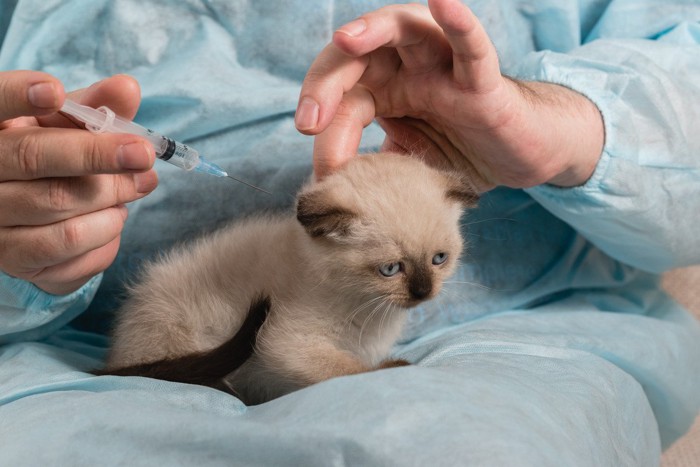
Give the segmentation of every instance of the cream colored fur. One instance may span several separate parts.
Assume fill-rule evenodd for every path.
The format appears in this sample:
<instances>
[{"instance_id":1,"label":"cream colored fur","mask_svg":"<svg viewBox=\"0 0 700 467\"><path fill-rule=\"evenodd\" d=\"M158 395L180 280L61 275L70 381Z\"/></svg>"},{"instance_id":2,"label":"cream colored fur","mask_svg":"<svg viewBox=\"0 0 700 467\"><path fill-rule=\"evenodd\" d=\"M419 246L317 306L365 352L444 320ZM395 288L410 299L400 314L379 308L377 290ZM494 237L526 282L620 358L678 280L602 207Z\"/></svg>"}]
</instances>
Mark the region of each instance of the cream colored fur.
<instances>
[{"instance_id":1,"label":"cream colored fur","mask_svg":"<svg viewBox=\"0 0 700 467\"><path fill-rule=\"evenodd\" d=\"M204 351L220 345L238 330L253 299L264 294L271 298L271 311L258 336L255 354L246 364L227 378L227 383L246 403L259 403L331 377L368 371L396 363L384 362L401 332L405 317L405 310L437 294L444 279L453 272L462 248L458 222L463 208L475 199L459 180L411 158L390 154L357 157L341 171L315 184L307 185L298 196L298 220L292 215L268 216L242 221L170 253L147 267L120 311L107 368L116 368ZM429 295L417 299L409 294L409 281L420 270L431 279ZM405 270L390 278L378 273L382 264L401 261ZM432 259L439 251L449 253L443 265L432 265Z\"/></svg>"}]
</instances>

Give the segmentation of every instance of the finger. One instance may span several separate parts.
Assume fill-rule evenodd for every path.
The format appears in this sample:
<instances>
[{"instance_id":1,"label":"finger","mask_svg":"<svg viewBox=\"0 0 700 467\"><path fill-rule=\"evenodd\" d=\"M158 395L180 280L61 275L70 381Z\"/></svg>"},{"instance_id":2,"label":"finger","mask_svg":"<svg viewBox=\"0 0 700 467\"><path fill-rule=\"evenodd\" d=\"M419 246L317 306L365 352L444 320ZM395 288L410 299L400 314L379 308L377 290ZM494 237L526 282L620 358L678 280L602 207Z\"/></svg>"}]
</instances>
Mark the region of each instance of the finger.
<instances>
[{"instance_id":1,"label":"finger","mask_svg":"<svg viewBox=\"0 0 700 467\"><path fill-rule=\"evenodd\" d=\"M314 168L315 176L320 179L341 167L348 161L357 154L361 139L363 129L372 122L375 115L375 108L373 96L364 88L359 86L345 94L332 121L322 133L316 136L314 143Z\"/></svg>"},{"instance_id":2,"label":"finger","mask_svg":"<svg viewBox=\"0 0 700 467\"><path fill-rule=\"evenodd\" d=\"M48 225L92 212L99 211L115 205L125 204L145 196L157 187L158 179L154 169L144 173L112 175L101 175L78 177L47 178L29 182L10 182L0 183L0 227L31 226Z\"/></svg>"},{"instance_id":3,"label":"finger","mask_svg":"<svg viewBox=\"0 0 700 467\"><path fill-rule=\"evenodd\" d=\"M395 5L372 12L342 27L334 34L333 43L324 49L311 66L303 84L295 121L298 130L306 134L317 134L325 129L332 119L344 93L359 83L372 90L381 91L397 73L400 67L405 67L411 73L432 68L450 58L451 50L440 29L431 16L427 8L417 5ZM377 103L381 115L392 116L392 101L380 99Z\"/></svg>"},{"instance_id":4,"label":"finger","mask_svg":"<svg viewBox=\"0 0 700 467\"><path fill-rule=\"evenodd\" d=\"M341 50L351 56L356 57L364 55L384 47L396 48L404 65L410 69L418 69L431 68L442 62L449 54L449 47L443 36L442 31L433 19L428 9L421 5L410 4L408 5L391 5L366 14L361 17L342 26L334 33L333 42Z\"/></svg>"},{"instance_id":5,"label":"finger","mask_svg":"<svg viewBox=\"0 0 700 467\"><path fill-rule=\"evenodd\" d=\"M140 87L135 79L127 75L116 75L100 81L86 88L71 92L66 97L80 103L95 108L106 105L118 115L131 120L136 115L141 99ZM39 125L57 127L76 127L75 122L61 113L39 118Z\"/></svg>"},{"instance_id":6,"label":"finger","mask_svg":"<svg viewBox=\"0 0 700 467\"><path fill-rule=\"evenodd\" d=\"M441 135L431 126L419 119L405 117L397 119L388 119L380 118L376 119L386 134L381 150L407 154L419 158L428 165L444 170L456 170L457 168L445 150L445 137Z\"/></svg>"},{"instance_id":7,"label":"finger","mask_svg":"<svg viewBox=\"0 0 700 467\"><path fill-rule=\"evenodd\" d=\"M482 193L494 188L495 186L487 174L472 163L474 149L467 144L464 150L458 150L450 140L448 135L441 132L424 120L408 117L396 119L376 119L387 134L381 150L394 150L419 158L428 165L440 169L460 173L471 185L477 192Z\"/></svg>"},{"instance_id":8,"label":"finger","mask_svg":"<svg viewBox=\"0 0 700 467\"><path fill-rule=\"evenodd\" d=\"M56 295L65 295L78 289L91 278L108 268L112 263L118 252L121 236L119 236L105 245L63 263L46 268L26 279L30 281L43 290Z\"/></svg>"},{"instance_id":9,"label":"finger","mask_svg":"<svg viewBox=\"0 0 700 467\"><path fill-rule=\"evenodd\" d=\"M410 119L405 118L399 119L376 118L375 120L385 132L386 136L381 147L381 152L393 152L412 155L416 155L422 158L433 149L433 146L424 134L411 125L407 123Z\"/></svg>"},{"instance_id":10,"label":"finger","mask_svg":"<svg viewBox=\"0 0 700 467\"><path fill-rule=\"evenodd\" d=\"M151 168L155 160L155 153L151 144L138 136L127 134L101 134L95 135L85 130L26 127L3 130L3 143L0 147L0 181L17 180L30 180L51 177L65 177L104 173L115 173L127 171L144 171Z\"/></svg>"},{"instance_id":11,"label":"finger","mask_svg":"<svg viewBox=\"0 0 700 467\"><path fill-rule=\"evenodd\" d=\"M333 118L345 92L353 88L364 72L369 61L367 57L362 57L355 59L348 57L336 48L333 44L329 44L314 61L308 71L302 85L299 102L295 116L295 124L297 129L304 134L316 134L324 130Z\"/></svg>"},{"instance_id":12,"label":"finger","mask_svg":"<svg viewBox=\"0 0 700 467\"><path fill-rule=\"evenodd\" d=\"M453 51L453 73L455 81L460 88L471 91L484 92L492 91L502 85L502 80L496 50L487 34L478 20L471 10L459 0L430 0L429 5L432 15L444 32L445 36Z\"/></svg>"},{"instance_id":13,"label":"finger","mask_svg":"<svg viewBox=\"0 0 700 467\"><path fill-rule=\"evenodd\" d=\"M345 93L358 84L362 84L371 89L382 89L387 82L395 75L396 69L401 60L393 49L381 49L369 55L355 59L348 57L331 44L316 60L308 71L300 93L300 98L295 118L295 123L298 130L305 134L317 134L325 130L332 120Z\"/></svg>"},{"instance_id":14,"label":"finger","mask_svg":"<svg viewBox=\"0 0 700 467\"><path fill-rule=\"evenodd\" d=\"M91 213L46 226L36 227L18 227L4 228L0 230L0 269L11 275L24 278L40 273L43 269L66 262L105 245L120 235L127 213L126 206L117 206Z\"/></svg>"},{"instance_id":15,"label":"finger","mask_svg":"<svg viewBox=\"0 0 700 467\"><path fill-rule=\"evenodd\" d=\"M10 71L0 72L0 121L25 116L38 116L54 113L61 107L65 94L62 83L56 78L46 73L35 71L25 71Z\"/></svg>"}]
</instances>

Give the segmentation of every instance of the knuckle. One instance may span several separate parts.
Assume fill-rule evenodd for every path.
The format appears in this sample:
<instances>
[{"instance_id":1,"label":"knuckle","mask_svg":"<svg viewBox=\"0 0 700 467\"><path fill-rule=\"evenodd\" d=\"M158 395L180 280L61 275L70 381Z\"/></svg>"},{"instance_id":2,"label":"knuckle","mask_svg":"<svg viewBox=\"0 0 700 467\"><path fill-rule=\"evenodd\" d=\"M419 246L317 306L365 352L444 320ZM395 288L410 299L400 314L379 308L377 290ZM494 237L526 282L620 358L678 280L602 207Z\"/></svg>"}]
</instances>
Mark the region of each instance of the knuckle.
<instances>
[{"instance_id":1,"label":"knuckle","mask_svg":"<svg viewBox=\"0 0 700 467\"><path fill-rule=\"evenodd\" d=\"M346 95L339 103L336 112L336 116L341 117L349 117L354 114L356 110L355 103L353 99Z\"/></svg>"},{"instance_id":2,"label":"knuckle","mask_svg":"<svg viewBox=\"0 0 700 467\"><path fill-rule=\"evenodd\" d=\"M416 2L412 2L405 5L405 8L409 9L413 11L417 11L424 12L429 11L428 7L422 4Z\"/></svg>"},{"instance_id":3,"label":"knuckle","mask_svg":"<svg viewBox=\"0 0 700 467\"><path fill-rule=\"evenodd\" d=\"M91 136L85 139L84 153L86 157L83 158L84 164L84 170L88 173L102 173L109 167L107 162L109 155L99 138L92 135L87 135Z\"/></svg>"},{"instance_id":4,"label":"knuckle","mask_svg":"<svg viewBox=\"0 0 700 467\"><path fill-rule=\"evenodd\" d=\"M15 106L15 97L9 81L2 79L0 82L0 108L6 109L10 109Z\"/></svg>"},{"instance_id":5,"label":"knuckle","mask_svg":"<svg viewBox=\"0 0 700 467\"><path fill-rule=\"evenodd\" d=\"M112 208L112 215L114 219L112 232L114 236L119 237L122 232L125 225L126 217L125 215L121 214L123 208L126 213L126 207L118 208Z\"/></svg>"},{"instance_id":6,"label":"knuckle","mask_svg":"<svg viewBox=\"0 0 700 467\"><path fill-rule=\"evenodd\" d=\"M22 251L24 252L21 257L25 259L24 263L31 266L42 264L46 264L52 262L57 255L56 243L50 238L44 238L34 241L30 241L23 245Z\"/></svg>"},{"instance_id":7,"label":"knuckle","mask_svg":"<svg viewBox=\"0 0 700 467\"><path fill-rule=\"evenodd\" d=\"M66 286L77 288L91 278L107 269L113 262L118 250L118 242L112 242L104 246L75 257L62 263L37 271L31 279L35 282L40 281L51 284Z\"/></svg>"},{"instance_id":8,"label":"knuckle","mask_svg":"<svg viewBox=\"0 0 700 467\"><path fill-rule=\"evenodd\" d=\"M72 219L63 223L60 248L67 252L79 249L85 240L87 225L83 222Z\"/></svg>"},{"instance_id":9,"label":"knuckle","mask_svg":"<svg viewBox=\"0 0 700 467\"><path fill-rule=\"evenodd\" d=\"M336 111L336 118L347 120L363 120L363 116L369 111L372 110L367 108L365 100L356 92L351 92L346 94L340 102Z\"/></svg>"},{"instance_id":10,"label":"knuckle","mask_svg":"<svg viewBox=\"0 0 700 467\"><path fill-rule=\"evenodd\" d=\"M95 251L91 262L87 265L86 269L82 272L82 277L91 277L106 270L113 262L118 252L118 242L112 242Z\"/></svg>"},{"instance_id":11,"label":"knuckle","mask_svg":"<svg viewBox=\"0 0 700 467\"><path fill-rule=\"evenodd\" d=\"M13 249L9 248L8 247L7 235L4 234L0 234L0 270L10 274L12 273L12 263L10 255Z\"/></svg>"},{"instance_id":12,"label":"knuckle","mask_svg":"<svg viewBox=\"0 0 700 467\"><path fill-rule=\"evenodd\" d=\"M351 59L344 50L344 48L340 48L335 42L331 42L320 52L306 72L303 85L305 86L311 82L316 83L325 81L340 67Z\"/></svg>"},{"instance_id":13,"label":"knuckle","mask_svg":"<svg viewBox=\"0 0 700 467\"><path fill-rule=\"evenodd\" d=\"M42 150L41 139L34 134L30 133L26 133L20 136L17 145L17 149L15 154L16 160L16 165L22 173L30 177L37 177L41 175L40 173L42 165Z\"/></svg>"},{"instance_id":14,"label":"knuckle","mask_svg":"<svg viewBox=\"0 0 700 467\"><path fill-rule=\"evenodd\" d=\"M83 172L87 174L95 174L104 173L110 171L110 164L111 156L110 152L107 148L107 142L103 135L98 135L86 134L82 142L81 149L81 159Z\"/></svg>"},{"instance_id":15,"label":"knuckle","mask_svg":"<svg viewBox=\"0 0 700 467\"><path fill-rule=\"evenodd\" d=\"M111 192L111 200L112 204L118 204L132 201L138 198L136 186L137 178L140 174L129 174L121 176L112 177Z\"/></svg>"},{"instance_id":16,"label":"knuckle","mask_svg":"<svg viewBox=\"0 0 700 467\"><path fill-rule=\"evenodd\" d=\"M316 67L307 71L304 81L305 90L309 91L325 80L328 76L328 67L321 64L318 64Z\"/></svg>"},{"instance_id":17,"label":"knuckle","mask_svg":"<svg viewBox=\"0 0 700 467\"><path fill-rule=\"evenodd\" d=\"M49 209L55 212L61 212L67 210L70 205L70 199L68 187L67 187L65 182L60 178L56 178L49 181L47 192L48 204Z\"/></svg>"},{"instance_id":18,"label":"knuckle","mask_svg":"<svg viewBox=\"0 0 700 467\"><path fill-rule=\"evenodd\" d=\"M40 268L39 265L41 261L45 260L49 252L46 247L46 242L37 241L31 236L19 231L14 228L4 229L0 237L0 269L13 276L25 279L31 278Z\"/></svg>"},{"instance_id":19,"label":"knuckle","mask_svg":"<svg viewBox=\"0 0 700 467\"><path fill-rule=\"evenodd\" d=\"M29 115L27 97L28 86L30 83L29 78L25 71L7 71L2 73L2 77L0 81L0 120L18 117L24 115Z\"/></svg>"}]
</instances>

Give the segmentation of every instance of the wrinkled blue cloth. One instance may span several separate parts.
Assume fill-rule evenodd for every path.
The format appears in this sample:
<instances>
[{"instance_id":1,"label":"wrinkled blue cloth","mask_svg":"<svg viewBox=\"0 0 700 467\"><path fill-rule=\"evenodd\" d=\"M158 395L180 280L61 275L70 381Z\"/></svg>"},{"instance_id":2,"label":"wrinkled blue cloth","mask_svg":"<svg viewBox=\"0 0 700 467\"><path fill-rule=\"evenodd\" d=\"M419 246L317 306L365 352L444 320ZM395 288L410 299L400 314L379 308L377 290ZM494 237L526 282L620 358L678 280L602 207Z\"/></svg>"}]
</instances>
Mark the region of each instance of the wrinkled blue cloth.
<instances>
[{"instance_id":1,"label":"wrinkled blue cloth","mask_svg":"<svg viewBox=\"0 0 700 467\"><path fill-rule=\"evenodd\" d=\"M294 130L293 115L303 74L339 25L386 3L380 0L200 1L19 0L0 3L0 70L35 69L53 73L71 90L116 73L130 73L142 84L143 101L136 121L190 144L234 175L275 192L269 197L230 181L186 172L157 161L161 184L153 194L131 205L118 259L105 273L67 297L52 296L21 280L0 276L0 465L130 465L301 465L658 466L661 451L688 429L700 406L700 324L659 290L657 273L673 267L700 262L700 236L696 235L700 200L700 4L692 0L469 1L495 42L504 72L516 77L561 83L594 100L605 120L606 146L594 175L584 186L570 189L540 186L525 190L497 189L483 196L479 208L464 218L468 248L457 274L437 301L410 312L410 327L394 354L414 362L413 366L334 379L253 408L210 388L140 378L94 377L87 372L100 365L108 344L106 334L125 280L158 251L256 211L291 208L292 195L310 172L312 141ZM367 129L362 148L370 151L381 143L382 133L374 126Z\"/></svg>"}]
</instances>

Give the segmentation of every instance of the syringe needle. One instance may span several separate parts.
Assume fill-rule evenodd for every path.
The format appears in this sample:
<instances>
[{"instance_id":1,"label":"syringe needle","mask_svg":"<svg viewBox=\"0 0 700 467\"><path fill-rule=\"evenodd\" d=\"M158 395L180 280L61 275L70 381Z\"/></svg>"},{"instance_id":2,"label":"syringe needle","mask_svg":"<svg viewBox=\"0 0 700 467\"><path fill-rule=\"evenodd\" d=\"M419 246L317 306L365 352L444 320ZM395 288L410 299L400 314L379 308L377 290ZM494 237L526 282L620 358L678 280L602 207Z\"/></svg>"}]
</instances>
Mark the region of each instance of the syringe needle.
<instances>
[{"instance_id":1,"label":"syringe needle","mask_svg":"<svg viewBox=\"0 0 700 467\"><path fill-rule=\"evenodd\" d=\"M227 174L226 176L238 182L248 186L252 188L265 193L269 195L272 195L272 193L261 188L239 179Z\"/></svg>"},{"instance_id":2,"label":"syringe needle","mask_svg":"<svg viewBox=\"0 0 700 467\"><path fill-rule=\"evenodd\" d=\"M96 133L106 132L135 134L144 137L153 145L158 158L188 171L193 170L198 172L221 177L225 176L256 190L272 195L272 193L256 186L227 174L221 167L208 161L192 148L141 126L129 120L119 117L110 109L104 106L97 109L82 105L70 100L66 99L60 111L65 114L85 123L87 129Z\"/></svg>"}]
</instances>

